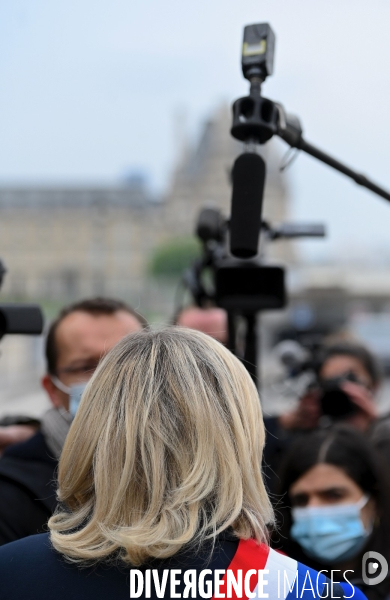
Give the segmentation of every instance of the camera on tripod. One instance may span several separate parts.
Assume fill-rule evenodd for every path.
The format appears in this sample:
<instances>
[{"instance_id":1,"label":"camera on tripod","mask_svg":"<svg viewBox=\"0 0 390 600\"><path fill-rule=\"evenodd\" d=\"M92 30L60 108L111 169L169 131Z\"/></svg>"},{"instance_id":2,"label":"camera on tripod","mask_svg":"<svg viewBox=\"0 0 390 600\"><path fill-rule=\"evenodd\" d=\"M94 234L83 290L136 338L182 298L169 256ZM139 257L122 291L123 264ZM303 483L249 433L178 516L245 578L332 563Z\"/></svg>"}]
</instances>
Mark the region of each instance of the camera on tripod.
<instances>
[{"instance_id":1,"label":"camera on tripod","mask_svg":"<svg viewBox=\"0 0 390 600\"><path fill-rule=\"evenodd\" d=\"M224 219L219 211L207 208L201 212L196 231L203 244L203 256L185 273L184 280L199 307L204 307L214 303L228 311L228 347L241 358L253 378L257 380L257 315L260 311L283 308L286 303L285 279L283 267L263 265L258 257L260 233L272 240L305 236L324 237L323 225L282 225L276 229L262 220L263 195L266 177L266 165L257 148L277 135L292 147L307 153L351 178L357 183L390 201L390 194L361 174L356 172L304 140L299 119L286 113L282 105L262 96L261 87L266 78L273 73L275 36L268 23L245 26L242 50L242 73L250 83L249 95L236 100L233 105L233 119L231 135L243 143L243 151L235 161L232 170L232 188L231 215L229 220ZM237 344L237 317L245 322L245 343ZM238 345L245 350L240 355Z\"/></svg>"},{"instance_id":2,"label":"camera on tripod","mask_svg":"<svg viewBox=\"0 0 390 600\"><path fill-rule=\"evenodd\" d=\"M230 312L237 313L255 313L262 310L283 308L286 303L285 279L284 270L280 267L263 266L259 260L241 260L233 257L228 253L227 246L229 223L217 209L205 208L200 212L196 229L196 233L203 245L203 257L195 263L195 267L185 274L185 281L199 305L203 306L208 303L214 303ZM201 275L206 270L212 273L211 281L207 287Z\"/></svg>"},{"instance_id":3,"label":"camera on tripod","mask_svg":"<svg viewBox=\"0 0 390 600\"><path fill-rule=\"evenodd\" d=\"M253 378L257 377L257 314L262 311L281 309L286 305L287 299L284 267L278 266L262 265L260 258L244 259L233 257L228 248L229 234L231 230L231 220L226 219L218 209L206 208L200 212L195 232L203 244L203 253L183 275L184 283L191 293L197 305L201 307L216 305L226 310L228 315L228 347L242 359ZM260 227L264 237L269 241L306 236L322 237L325 233L323 225L304 225L284 224L275 229L262 220ZM237 337L237 319L244 321L245 341L239 343ZM243 353L238 353L238 346L243 347Z\"/></svg>"},{"instance_id":4,"label":"camera on tripod","mask_svg":"<svg viewBox=\"0 0 390 600\"><path fill-rule=\"evenodd\" d=\"M219 210L204 208L199 216L196 232L203 245L203 256L184 274L184 282L191 292L196 303L202 308L213 304L225 309L228 314L228 348L241 358L253 378L257 380L258 346L257 334L258 312L281 309L287 304L284 267L264 265L258 255L260 234L269 241L304 236L324 237L324 227L320 225L285 225L275 228L262 220L262 206L267 167L262 157L257 151L257 146L266 142L278 131L278 111L275 104L261 97L260 87L265 78L272 73L275 36L268 24L261 24L245 27L242 57L243 75L251 81L250 96L237 100L233 106L233 125L231 129L232 136L244 143L243 153L235 160L232 170L232 195L230 219L224 218ZM245 339L238 340L238 330L244 331Z\"/></svg>"}]
</instances>

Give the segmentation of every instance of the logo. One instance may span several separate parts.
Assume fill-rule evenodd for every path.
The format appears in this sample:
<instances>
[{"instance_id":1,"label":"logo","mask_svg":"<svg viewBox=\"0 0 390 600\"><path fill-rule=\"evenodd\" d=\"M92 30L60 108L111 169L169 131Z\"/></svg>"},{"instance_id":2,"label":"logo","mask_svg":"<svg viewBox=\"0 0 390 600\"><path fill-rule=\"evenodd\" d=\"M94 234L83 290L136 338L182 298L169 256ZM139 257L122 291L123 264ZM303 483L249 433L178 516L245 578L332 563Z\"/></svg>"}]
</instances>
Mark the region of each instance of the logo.
<instances>
[{"instance_id":1,"label":"logo","mask_svg":"<svg viewBox=\"0 0 390 600\"><path fill-rule=\"evenodd\" d=\"M373 551L369 551L364 554L362 561L362 578L365 584L371 586L376 585L382 582L387 577L388 571L388 564L386 560L380 553Z\"/></svg>"}]
</instances>

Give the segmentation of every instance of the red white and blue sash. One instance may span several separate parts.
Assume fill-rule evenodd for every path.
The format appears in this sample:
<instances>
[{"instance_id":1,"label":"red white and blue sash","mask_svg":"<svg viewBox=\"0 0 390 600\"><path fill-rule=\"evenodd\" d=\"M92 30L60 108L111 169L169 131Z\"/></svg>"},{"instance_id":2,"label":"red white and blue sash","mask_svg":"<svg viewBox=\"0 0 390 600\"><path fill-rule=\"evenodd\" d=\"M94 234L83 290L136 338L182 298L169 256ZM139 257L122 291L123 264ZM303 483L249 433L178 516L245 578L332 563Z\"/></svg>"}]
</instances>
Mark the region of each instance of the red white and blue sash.
<instances>
[{"instance_id":1,"label":"red white and blue sash","mask_svg":"<svg viewBox=\"0 0 390 600\"><path fill-rule=\"evenodd\" d=\"M219 589L218 595L214 594L213 599L223 598L230 598L234 600L254 598L269 598L269 600L291 600L295 599L312 600L323 596L331 598L331 589L327 590L328 582L326 576L270 548L264 544L259 544L253 539L240 540L236 553L228 568ZM240 583L236 588L228 582L228 577L233 578ZM351 587L350 595L355 590ZM243 585L246 580L247 586Z\"/></svg>"}]
</instances>

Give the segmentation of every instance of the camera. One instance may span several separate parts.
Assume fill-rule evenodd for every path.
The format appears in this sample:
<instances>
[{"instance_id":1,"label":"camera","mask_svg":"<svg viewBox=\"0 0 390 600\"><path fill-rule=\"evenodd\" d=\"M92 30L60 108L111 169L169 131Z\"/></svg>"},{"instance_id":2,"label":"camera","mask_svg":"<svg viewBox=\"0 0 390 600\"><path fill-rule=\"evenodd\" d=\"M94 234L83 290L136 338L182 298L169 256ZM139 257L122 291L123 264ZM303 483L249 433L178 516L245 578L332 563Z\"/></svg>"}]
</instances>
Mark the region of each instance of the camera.
<instances>
[{"instance_id":1,"label":"camera","mask_svg":"<svg viewBox=\"0 0 390 600\"><path fill-rule=\"evenodd\" d=\"M348 382L352 382L361 385L361 383L354 373L348 372L338 377L321 380L319 383L320 395L319 399L322 412L322 414L332 418L333 419L341 419L354 414L358 411L358 407L354 404L347 393L342 388L343 383Z\"/></svg>"},{"instance_id":2,"label":"camera","mask_svg":"<svg viewBox=\"0 0 390 600\"><path fill-rule=\"evenodd\" d=\"M44 324L43 315L40 307L35 304L24 304L0 303L0 341L4 335L9 334L38 335L42 333ZM0 259L0 287L1 287L6 270L4 265Z\"/></svg>"},{"instance_id":3,"label":"camera","mask_svg":"<svg viewBox=\"0 0 390 600\"><path fill-rule=\"evenodd\" d=\"M258 315L261 311L280 309L286 305L285 277L283 267L264 265L258 257L260 233L269 240L304 236L323 237L325 232L321 225L293 227L285 225L275 229L262 219L263 196L266 178L266 164L258 150L258 146L264 144L276 135L283 139L290 147L303 151L351 178L357 183L390 201L390 194L362 175L305 141L299 118L287 113L281 104L262 96L262 84L273 72L275 35L268 23L257 23L245 27L242 49L242 73L250 83L249 95L237 99L233 104L231 134L237 140L243 142L243 151L235 160L231 173L232 192L230 217L227 221L219 212L210 208L205 208L200 215L196 232L203 244L203 255L183 274L183 284L191 293L197 305L203 307L215 304L228 311L228 348L241 358L253 379L257 381L258 346L257 341ZM341 388L341 383L332 381L323 385L321 402L324 414L337 418L356 412L355 406Z\"/></svg>"}]
</instances>

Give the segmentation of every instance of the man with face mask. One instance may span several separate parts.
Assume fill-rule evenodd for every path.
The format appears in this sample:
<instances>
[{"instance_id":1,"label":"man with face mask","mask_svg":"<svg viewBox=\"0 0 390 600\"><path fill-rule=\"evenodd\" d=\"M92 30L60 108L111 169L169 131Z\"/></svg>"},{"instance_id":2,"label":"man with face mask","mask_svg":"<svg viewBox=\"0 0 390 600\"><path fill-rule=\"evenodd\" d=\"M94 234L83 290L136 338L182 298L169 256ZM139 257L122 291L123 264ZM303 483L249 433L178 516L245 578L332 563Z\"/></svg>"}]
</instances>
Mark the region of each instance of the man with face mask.
<instances>
[{"instance_id":1,"label":"man with face mask","mask_svg":"<svg viewBox=\"0 0 390 600\"><path fill-rule=\"evenodd\" d=\"M28 440L6 449L0 461L0 545L42 531L56 504L54 479L57 464L64 442L84 389L102 357L119 341L125 336L138 331L147 326L146 320L129 306L120 301L102 298L95 298L76 303L63 309L57 319L51 324L46 341L47 372L42 379L42 384L54 406L42 416L40 430Z\"/></svg>"}]
</instances>

